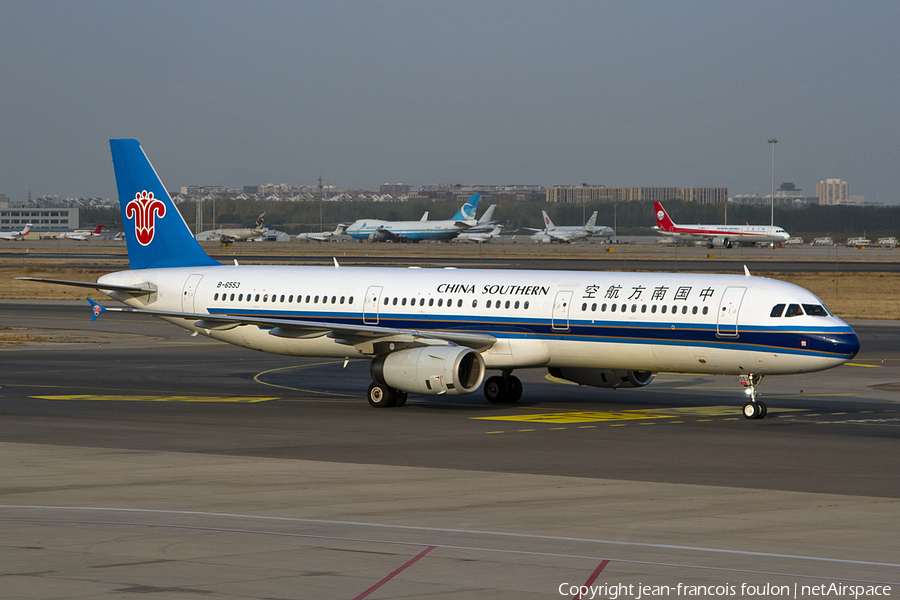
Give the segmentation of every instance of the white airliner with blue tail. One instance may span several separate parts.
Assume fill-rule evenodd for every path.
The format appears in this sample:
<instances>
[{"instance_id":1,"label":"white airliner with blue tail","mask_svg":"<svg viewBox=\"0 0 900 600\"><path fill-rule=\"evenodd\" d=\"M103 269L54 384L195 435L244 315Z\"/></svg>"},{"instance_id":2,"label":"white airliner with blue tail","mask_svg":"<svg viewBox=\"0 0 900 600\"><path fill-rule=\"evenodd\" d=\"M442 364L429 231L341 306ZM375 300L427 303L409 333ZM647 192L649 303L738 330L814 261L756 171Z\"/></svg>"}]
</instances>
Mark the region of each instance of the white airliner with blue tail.
<instances>
[{"instance_id":1,"label":"white airliner with blue tail","mask_svg":"<svg viewBox=\"0 0 900 600\"><path fill-rule=\"evenodd\" d=\"M432 395L472 394L483 384L484 395L492 402L515 402L522 394L522 382L512 374L516 369L546 368L553 376L583 385L610 388L647 386L658 371L741 376L748 398L742 412L746 418L764 418L767 409L756 393L762 376L813 372L838 366L853 358L859 350L859 338L846 323L832 315L818 298L803 288L784 282L747 275L395 268L319 267L223 265L209 257L197 243L137 141L111 139L111 149L128 247L130 270L104 275L95 283L40 280L96 288L129 307L105 309L93 302L94 318L106 310L151 315L210 338L256 350L292 356L317 356L370 361L372 378L367 400L375 407L403 406L409 393ZM499 372L483 382L487 370Z\"/></svg>"},{"instance_id":2,"label":"white airliner with blue tail","mask_svg":"<svg viewBox=\"0 0 900 600\"><path fill-rule=\"evenodd\" d=\"M420 221L391 221L372 219L359 219L346 228L346 233L356 240L391 242L416 242L426 240L452 240L462 232L474 227L479 223L475 219L477 207L481 197L481 193L474 193L451 219L431 221L427 220L427 211Z\"/></svg>"}]
</instances>

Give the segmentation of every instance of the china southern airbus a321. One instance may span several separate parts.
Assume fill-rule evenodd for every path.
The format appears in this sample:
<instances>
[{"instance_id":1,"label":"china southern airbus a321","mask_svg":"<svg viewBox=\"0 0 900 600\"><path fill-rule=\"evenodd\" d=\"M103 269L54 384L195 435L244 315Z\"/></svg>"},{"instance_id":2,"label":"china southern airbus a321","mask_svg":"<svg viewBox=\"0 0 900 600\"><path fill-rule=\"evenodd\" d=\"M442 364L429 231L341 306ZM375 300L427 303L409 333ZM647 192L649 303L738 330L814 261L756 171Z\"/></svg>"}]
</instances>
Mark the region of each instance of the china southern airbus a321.
<instances>
[{"instance_id":1,"label":"china southern airbus a321","mask_svg":"<svg viewBox=\"0 0 900 600\"><path fill-rule=\"evenodd\" d=\"M512 374L516 369L545 368L556 377L587 386L633 388L649 384L657 371L741 376L749 398L742 411L746 418L764 418L767 409L756 393L764 375L807 373L835 367L857 355L860 340L846 323L832 315L813 294L790 283L742 275L447 269L361 268L329 267L223 265L209 257L197 243L137 141L111 139L111 149L128 247L130 270L103 275L96 283L49 281L96 288L129 307L105 309L92 301L95 318L105 310L152 315L196 333L246 348L285 355L370 360L372 380L367 399L375 407L403 406L409 393L432 395L475 393L489 369L499 373L484 381L483 392L490 402L516 402L522 393L522 382Z\"/></svg>"}]
</instances>

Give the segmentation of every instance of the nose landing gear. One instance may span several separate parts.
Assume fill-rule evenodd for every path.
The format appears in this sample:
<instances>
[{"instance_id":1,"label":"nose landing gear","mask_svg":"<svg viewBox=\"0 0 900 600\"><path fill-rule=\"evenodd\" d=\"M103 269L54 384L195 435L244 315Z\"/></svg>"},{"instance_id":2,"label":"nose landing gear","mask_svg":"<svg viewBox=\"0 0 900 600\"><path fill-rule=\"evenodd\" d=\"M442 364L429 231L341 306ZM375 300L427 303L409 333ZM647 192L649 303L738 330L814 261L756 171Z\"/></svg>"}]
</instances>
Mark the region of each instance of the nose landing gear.
<instances>
[{"instance_id":1,"label":"nose landing gear","mask_svg":"<svg viewBox=\"0 0 900 600\"><path fill-rule=\"evenodd\" d=\"M740 375L740 383L747 388L746 393L750 398L743 408L743 414L746 419L760 419L765 418L767 411L767 407L762 401L757 399L758 393L757 388L763 377L762 375L752 373L747 375Z\"/></svg>"}]
</instances>

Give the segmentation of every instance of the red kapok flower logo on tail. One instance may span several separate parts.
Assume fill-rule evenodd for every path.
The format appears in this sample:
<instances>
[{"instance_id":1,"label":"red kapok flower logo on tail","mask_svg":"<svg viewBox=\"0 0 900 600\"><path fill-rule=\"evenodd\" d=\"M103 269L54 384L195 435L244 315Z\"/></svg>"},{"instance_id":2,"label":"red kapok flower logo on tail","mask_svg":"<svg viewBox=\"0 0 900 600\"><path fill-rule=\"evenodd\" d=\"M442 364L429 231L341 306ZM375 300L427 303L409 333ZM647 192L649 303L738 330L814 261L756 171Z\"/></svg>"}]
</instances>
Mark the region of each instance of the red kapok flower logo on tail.
<instances>
[{"instance_id":1,"label":"red kapok flower logo on tail","mask_svg":"<svg viewBox=\"0 0 900 600\"><path fill-rule=\"evenodd\" d=\"M152 192L143 191L136 194L135 199L130 201L125 208L126 217L134 220L135 234L139 243L144 246L149 245L153 240L155 233L155 217L161 218L165 216L166 208L163 202L155 198Z\"/></svg>"}]
</instances>

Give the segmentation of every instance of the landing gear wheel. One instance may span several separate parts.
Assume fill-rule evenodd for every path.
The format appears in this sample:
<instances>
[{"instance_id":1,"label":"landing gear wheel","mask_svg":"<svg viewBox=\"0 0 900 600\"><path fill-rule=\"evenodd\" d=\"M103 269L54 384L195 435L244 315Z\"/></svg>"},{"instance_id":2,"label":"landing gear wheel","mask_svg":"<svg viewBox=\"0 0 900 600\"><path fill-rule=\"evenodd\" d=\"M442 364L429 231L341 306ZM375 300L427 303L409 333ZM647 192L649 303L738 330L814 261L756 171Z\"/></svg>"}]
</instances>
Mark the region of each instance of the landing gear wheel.
<instances>
[{"instance_id":1,"label":"landing gear wheel","mask_svg":"<svg viewBox=\"0 0 900 600\"><path fill-rule=\"evenodd\" d=\"M369 387L367 397L370 405L377 408L383 408L395 406L397 399L396 391L391 387L373 382Z\"/></svg>"},{"instance_id":2,"label":"landing gear wheel","mask_svg":"<svg viewBox=\"0 0 900 600\"><path fill-rule=\"evenodd\" d=\"M507 378L509 386L509 396L507 401L510 403L515 403L521 398L523 391L523 386L521 380L514 376L510 376Z\"/></svg>"},{"instance_id":3,"label":"landing gear wheel","mask_svg":"<svg viewBox=\"0 0 900 600\"><path fill-rule=\"evenodd\" d=\"M767 408L764 402L758 401L748 401L743 408L743 414L746 419L761 419L765 417L767 413Z\"/></svg>"},{"instance_id":4,"label":"landing gear wheel","mask_svg":"<svg viewBox=\"0 0 900 600\"><path fill-rule=\"evenodd\" d=\"M743 408L743 416L747 419L756 419L760 417L761 411L757 403L753 402L747 402Z\"/></svg>"},{"instance_id":5,"label":"landing gear wheel","mask_svg":"<svg viewBox=\"0 0 900 600\"><path fill-rule=\"evenodd\" d=\"M396 399L395 406L400 407L404 406L407 400L407 392L403 391L398 391L396 395Z\"/></svg>"},{"instance_id":6,"label":"landing gear wheel","mask_svg":"<svg viewBox=\"0 0 900 600\"><path fill-rule=\"evenodd\" d=\"M484 394L487 400L492 403L503 403L508 402L507 398L509 395L509 384L502 376L491 376L484 384Z\"/></svg>"}]
</instances>

